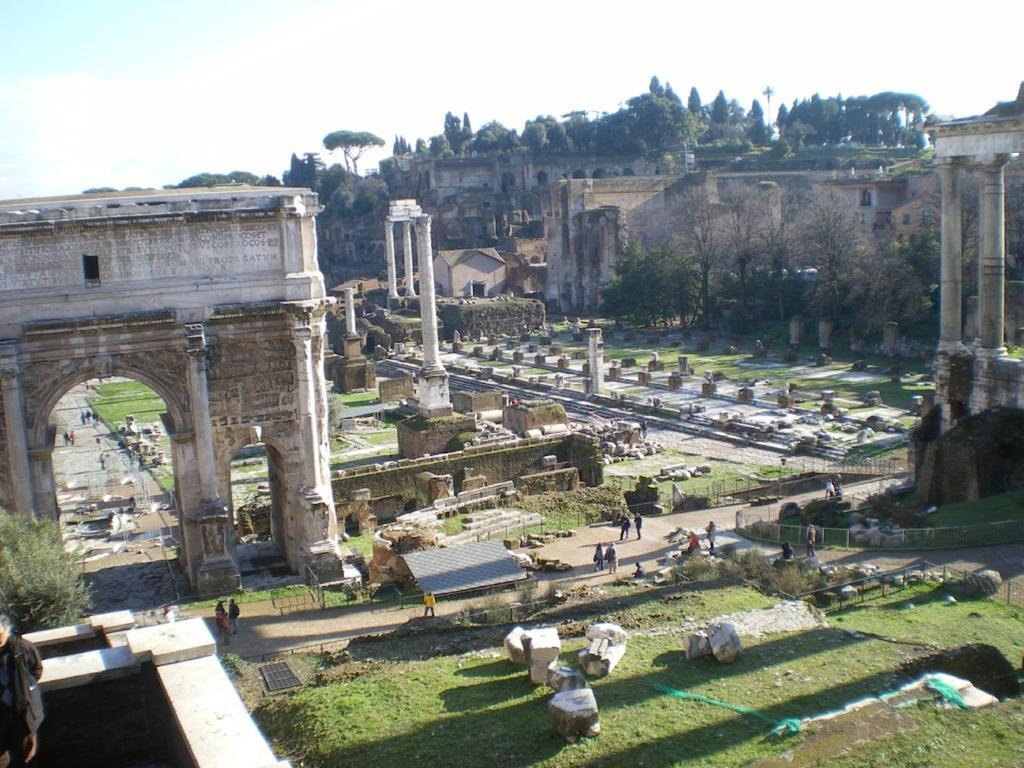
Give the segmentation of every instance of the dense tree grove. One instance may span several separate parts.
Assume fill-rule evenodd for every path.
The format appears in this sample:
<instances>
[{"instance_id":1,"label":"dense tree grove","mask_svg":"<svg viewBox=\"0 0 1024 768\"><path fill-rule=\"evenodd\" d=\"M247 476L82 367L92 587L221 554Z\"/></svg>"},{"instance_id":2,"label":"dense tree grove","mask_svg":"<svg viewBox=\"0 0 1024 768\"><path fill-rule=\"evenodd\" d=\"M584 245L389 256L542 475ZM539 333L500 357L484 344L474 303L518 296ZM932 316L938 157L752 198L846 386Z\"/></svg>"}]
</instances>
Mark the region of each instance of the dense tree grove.
<instances>
[{"instance_id":1,"label":"dense tree grove","mask_svg":"<svg viewBox=\"0 0 1024 768\"><path fill-rule=\"evenodd\" d=\"M687 188L676 200L677 236L650 251L631 241L616 271L616 277L602 288L602 313L640 323L679 323L709 328L725 325L737 332L749 332L757 322L778 323L794 315L833 320L838 328L855 326L860 333L879 333L888 321L934 324L939 248L936 232L928 231L911 242L876 242L868 240L855 213L829 190L803 196L784 191L771 181L741 188L713 199L708 189L698 184Z\"/></svg>"},{"instance_id":2,"label":"dense tree grove","mask_svg":"<svg viewBox=\"0 0 1024 768\"><path fill-rule=\"evenodd\" d=\"M712 101L704 105L696 88L691 88L685 105L669 83L663 84L655 75L646 92L627 100L618 111L591 118L586 111L569 112L559 119L549 114L527 120L521 132L492 121L474 133L465 112L461 119L451 112L445 114L443 132L427 140L417 139L414 150L404 138L396 137L393 151L396 156L413 152L443 158L463 155L504 153L521 146L536 154L579 154L653 156L678 149L685 144L712 144L732 147L742 144L748 147L769 144L774 134L770 118L758 100L753 101L749 111L720 90ZM925 146L928 141L923 128L930 117L927 101L914 94L886 92L868 96L823 98L817 95L779 107L774 125L787 146L857 144L873 146ZM775 91L767 86L763 95L770 100Z\"/></svg>"}]
</instances>

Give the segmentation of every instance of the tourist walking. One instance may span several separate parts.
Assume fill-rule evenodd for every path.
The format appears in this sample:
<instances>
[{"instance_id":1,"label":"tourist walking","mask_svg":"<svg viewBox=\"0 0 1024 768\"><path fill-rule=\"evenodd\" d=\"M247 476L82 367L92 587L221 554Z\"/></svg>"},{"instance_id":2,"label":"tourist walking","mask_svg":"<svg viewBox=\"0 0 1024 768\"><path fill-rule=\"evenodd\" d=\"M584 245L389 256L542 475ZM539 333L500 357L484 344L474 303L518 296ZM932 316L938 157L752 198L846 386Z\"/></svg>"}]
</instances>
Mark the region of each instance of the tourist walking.
<instances>
[{"instance_id":1,"label":"tourist walking","mask_svg":"<svg viewBox=\"0 0 1024 768\"><path fill-rule=\"evenodd\" d=\"M75 433L73 430L69 432L69 438L70 444L73 448L74 447L75 443Z\"/></svg>"},{"instance_id":2,"label":"tourist walking","mask_svg":"<svg viewBox=\"0 0 1024 768\"><path fill-rule=\"evenodd\" d=\"M217 625L219 634L222 641L225 645L230 644L229 627L229 619L223 601L218 601L215 608L215 621Z\"/></svg>"},{"instance_id":3,"label":"tourist walking","mask_svg":"<svg viewBox=\"0 0 1024 768\"><path fill-rule=\"evenodd\" d=\"M37 731L44 718L41 693L37 683L42 674L43 668L40 657L33 644L15 632L12 619L6 614L0 614L0 768L24 766L35 758L37 746Z\"/></svg>"},{"instance_id":4,"label":"tourist walking","mask_svg":"<svg viewBox=\"0 0 1024 768\"><path fill-rule=\"evenodd\" d=\"M605 556L608 566L609 573L616 573L617 569L617 554L614 543L610 544L605 553Z\"/></svg>"},{"instance_id":5,"label":"tourist walking","mask_svg":"<svg viewBox=\"0 0 1024 768\"><path fill-rule=\"evenodd\" d=\"M428 592L423 595L424 611L423 615L425 618L428 614L432 617L436 617L435 611L436 599L433 593Z\"/></svg>"},{"instance_id":6,"label":"tourist walking","mask_svg":"<svg viewBox=\"0 0 1024 768\"><path fill-rule=\"evenodd\" d=\"M641 538L641 532L643 520L639 512L636 512L633 519L633 524L635 528L638 541Z\"/></svg>"},{"instance_id":7,"label":"tourist walking","mask_svg":"<svg viewBox=\"0 0 1024 768\"><path fill-rule=\"evenodd\" d=\"M232 635L237 634L238 626L238 621L240 614L240 608L234 599L229 599L228 615L230 631Z\"/></svg>"},{"instance_id":8,"label":"tourist walking","mask_svg":"<svg viewBox=\"0 0 1024 768\"><path fill-rule=\"evenodd\" d=\"M595 564L595 571L598 572L602 571L604 567L605 554L601 543L598 543L594 553L593 560Z\"/></svg>"},{"instance_id":9,"label":"tourist walking","mask_svg":"<svg viewBox=\"0 0 1024 768\"><path fill-rule=\"evenodd\" d=\"M833 481L830 476L826 483L825 490L825 499L832 499L835 495L835 487Z\"/></svg>"},{"instance_id":10,"label":"tourist walking","mask_svg":"<svg viewBox=\"0 0 1024 768\"><path fill-rule=\"evenodd\" d=\"M622 516L620 523L620 541L628 538L631 522L628 513Z\"/></svg>"},{"instance_id":11,"label":"tourist walking","mask_svg":"<svg viewBox=\"0 0 1024 768\"><path fill-rule=\"evenodd\" d=\"M705 530L706 530L707 537L709 544L709 552L714 555L715 551L715 542L717 530L714 520L710 521Z\"/></svg>"},{"instance_id":12,"label":"tourist walking","mask_svg":"<svg viewBox=\"0 0 1024 768\"><path fill-rule=\"evenodd\" d=\"M806 549L806 554L808 559L813 559L815 556L816 530L815 526L813 524L808 526Z\"/></svg>"}]
</instances>

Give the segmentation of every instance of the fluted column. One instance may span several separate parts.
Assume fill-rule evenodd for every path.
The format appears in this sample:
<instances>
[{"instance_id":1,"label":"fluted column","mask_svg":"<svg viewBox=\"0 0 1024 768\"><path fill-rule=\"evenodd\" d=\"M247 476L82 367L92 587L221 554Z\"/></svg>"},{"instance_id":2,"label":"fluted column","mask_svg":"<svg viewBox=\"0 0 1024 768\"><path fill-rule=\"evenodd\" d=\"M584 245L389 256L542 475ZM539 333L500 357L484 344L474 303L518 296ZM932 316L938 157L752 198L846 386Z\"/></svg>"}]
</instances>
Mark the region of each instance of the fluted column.
<instances>
[{"instance_id":1,"label":"fluted column","mask_svg":"<svg viewBox=\"0 0 1024 768\"><path fill-rule=\"evenodd\" d=\"M188 378L192 420L194 428L197 469L199 479L201 504L204 508L211 506L223 506L218 491L213 443L213 434L210 416L207 372L209 349L206 343L204 328L201 324L186 325L187 343L186 351L189 358Z\"/></svg>"},{"instance_id":2,"label":"fluted column","mask_svg":"<svg viewBox=\"0 0 1024 768\"><path fill-rule=\"evenodd\" d=\"M303 470L302 485L319 488L323 480L319 461L310 459L318 455L319 438L315 416L316 411L315 392L311 377L312 367L312 332L310 326L294 326L291 337L296 352L296 397L298 412L297 417L300 425L303 448L302 455L306 458L302 463Z\"/></svg>"},{"instance_id":3,"label":"fluted column","mask_svg":"<svg viewBox=\"0 0 1024 768\"><path fill-rule=\"evenodd\" d=\"M397 278L395 256L393 222L389 216L385 223L385 236L388 290L388 296L389 300L399 298L397 287Z\"/></svg>"},{"instance_id":4,"label":"fluted column","mask_svg":"<svg viewBox=\"0 0 1024 768\"><path fill-rule=\"evenodd\" d=\"M962 230L959 176L958 164L952 160L943 160L938 166L941 183L941 221L940 330L939 351L952 351L965 349L962 342Z\"/></svg>"},{"instance_id":5,"label":"fluted column","mask_svg":"<svg viewBox=\"0 0 1024 768\"><path fill-rule=\"evenodd\" d=\"M425 370L444 369L441 364L437 328L436 301L432 260L431 237L431 218L425 215L419 217L416 222L417 244L421 282L421 316L423 343L423 366Z\"/></svg>"},{"instance_id":6,"label":"fluted column","mask_svg":"<svg viewBox=\"0 0 1024 768\"><path fill-rule=\"evenodd\" d=\"M1004 155L996 155L985 159L982 165L982 184L979 226L981 230L981 284L979 289L980 307L980 348L989 356L1005 356L1004 335L1004 300L1005 278L1004 225L1004 166L1008 158Z\"/></svg>"},{"instance_id":7,"label":"fluted column","mask_svg":"<svg viewBox=\"0 0 1024 768\"><path fill-rule=\"evenodd\" d=\"M411 222L407 220L402 222L403 228L403 237L404 259L406 283L406 295L412 297L416 296L414 273L413 252L413 248L411 232Z\"/></svg>"},{"instance_id":8,"label":"fluted column","mask_svg":"<svg viewBox=\"0 0 1024 768\"><path fill-rule=\"evenodd\" d=\"M33 517L33 488L29 457L20 371L12 344L8 350L4 350L0 359L0 385L3 395L3 414L6 433L6 449L8 460L9 479L13 506L16 514L26 517Z\"/></svg>"}]
</instances>

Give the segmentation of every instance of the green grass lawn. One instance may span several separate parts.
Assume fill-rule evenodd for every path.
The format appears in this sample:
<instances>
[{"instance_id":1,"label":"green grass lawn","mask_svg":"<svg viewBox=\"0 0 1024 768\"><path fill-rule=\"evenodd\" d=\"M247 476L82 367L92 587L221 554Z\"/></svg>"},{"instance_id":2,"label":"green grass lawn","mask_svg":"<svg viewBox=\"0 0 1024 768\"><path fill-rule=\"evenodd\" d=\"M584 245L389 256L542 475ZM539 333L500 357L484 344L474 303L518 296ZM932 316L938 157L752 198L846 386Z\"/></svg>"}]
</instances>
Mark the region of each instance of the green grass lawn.
<instances>
[{"instance_id":1,"label":"green grass lawn","mask_svg":"<svg viewBox=\"0 0 1024 768\"><path fill-rule=\"evenodd\" d=\"M146 425L154 423L161 424L160 417L167 409L162 399L150 387L135 381L125 381L102 384L95 387L94 391L87 399L92 410L99 415L102 422L112 431L125 424L125 416L131 414L139 422Z\"/></svg>"},{"instance_id":2,"label":"green grass lawn","mask_svg":"<svg viewBox=\"0 0 1024 768\"><path fill-rule=\"evenodd\" d=\"M379 643L349 647L355 658L374 657L355 665L345 681L306 688L289 695L265 698L255 715L278 748L303 766L369 766L414 764L436 766L706 766L773 765L924 766L937 765L1020 766L1024 747L1023 710L1019 701L978 712L937 712L928 704L898 714L908 726L855 731L871 737L820 742L814 733L772 738L764 722L723 709L667 697L654 688L659 684L752 708L773 719L815 715L896 686L899 664L935 645L946 647L978 641L994 644L1012 661L1024 653L1024 624L1019 610L993 601L971 601L945 606L941 589L925 585L834 615L830 628L745 640L745 651L734 664L722 665L709 658L685 661L677 628L684 618L698 619L768 605L769 598L743 587L714 587L665 595L606 586L607 602L593 606L593 619L615 620L631 631L627 653L611 677L591 680L601 712L601 735L569 745L551 732L547 713L548 689L531 685L523 669L507 662L495 646L496 632L481 634L485 644L470 652L471 642L460 635L459 650L444 652L445 633L419 638L423 652L412 652L408 638L395 638L392 655ZM573 663L585 640L579 635L589 618L562 624L562 663ZM773 762L805 754L814 749L815 761ZM943 744L962 759L951 760ZM832 762L838 752L846 762Z\"/></svg>"},{"instance_id":3,"label":"green grass lawn","mask_svg":"<svg viewBox=\"0 0 1024 768\"><path fill-rule=\"evenodd\" d=\"M887 405L909 409L912 396L933 390L932 377L921 360L902 360L905 375L900 383L891 382L886 372L894 363L894 359L876 354L835 351L832 366L814 367L810 360L817 354L811 345L804 345L797 362L790 365L782 360L783 346L777 344L770 349L768 359L752 361L749 346L744 346L742 353L731 355L722 353L728 343L724 337L714 344L710 352L698 353L694 344L688 343L683 347L643 343L643 332L638 332L638 340L627 342L621 340L621 335L605 342L605 353L614 361L620 361L625 357L635 357L642 366L655 350L667 370L675 369L680 355L686 355L698 378L707 370L719 371L731 380L768 379L781 385L786 382L794 383L799 390L817 397L821 389L834 389L838 398L861 402L868 391L878 390ZM863 359L868 367L864 373L883 378L879 381L844 381L842 377L853 377L850 366L857 359ZM586 349L582 344L571 344L563 347L568 356L574 349ZM814 378L817 374L832 370L837 375L827 378Z\"/></svg>"},{"instance_id":4,"label":"green grass lawn","mask_svg":"<svg viewBox=\"0 0 1024 768\"><path fill-rule=\"evenodd\" d=\"M379 401L379 393L375 390L333 395L346 407L354 407L378 403Z\"/></svg>"},{"instance_id":5,"label":"green grass lawn","mask_svg":"<svg viewBox=\"0 0 1024 768\"><path fill-rule=\"evenodd\" d=\"M935 527L975 525L1024 519L1024 491L1012 491L976 501L955 503L941 507L934 513L928 516L928 523Z\"/></svg>"}]
</instances>

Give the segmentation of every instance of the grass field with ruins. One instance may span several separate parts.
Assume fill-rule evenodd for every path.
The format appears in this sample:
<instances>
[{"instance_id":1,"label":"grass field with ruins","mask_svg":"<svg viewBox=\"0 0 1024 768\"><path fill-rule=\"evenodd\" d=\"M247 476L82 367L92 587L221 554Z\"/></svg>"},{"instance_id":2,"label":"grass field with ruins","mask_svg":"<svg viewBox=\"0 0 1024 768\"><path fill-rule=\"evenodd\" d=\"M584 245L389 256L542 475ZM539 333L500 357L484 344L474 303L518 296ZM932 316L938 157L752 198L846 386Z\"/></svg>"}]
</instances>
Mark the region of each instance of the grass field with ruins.
<instances>
[{"instance_id":1,"label":"grass field with ruins","mask_svg":"<svg viewBox=\"0 0 1024 768\"><path fill-rule=\"evenodd\" d=\"M901 681L900 668L909 659L935 650L978 641L992 644L1014 663L1024 654L1024 625L1020 609L989 600L970 600L947 606L943 587L917 586L830 616L827 627L744 640L745 651L733 665L721 665L709 658L687 661L681 649L681 624L769 605L774 601L750 588L714 585L702 590L645 591L628 584L595 589L586 610L558 609L534 623L558 625L562 641L562 662L571 663L585 642L582 633L592 620L613 620L631 631L626 656L610 677L590 681L601 709L601 735L568 745L550 731L546 706L551 691L531 685L524 670L509 663L500 651L500 639L509 627L461 628L447 624L422 625L387 639L352 643L345 661L327 660L311 685L292 694L263 698L255 714L278 747L304 766L434 765L655 766L685 765L908 766L972 765L1018 766L1024 758L1024 706L1018 698L980 711L937 710L930 704L851 715L788 738L770 737L765 722L704 704L676 700L659 693L654 686L663 685L754 709L772 719L813 715L892 688Z\"/></svg>"}]
</instances>

